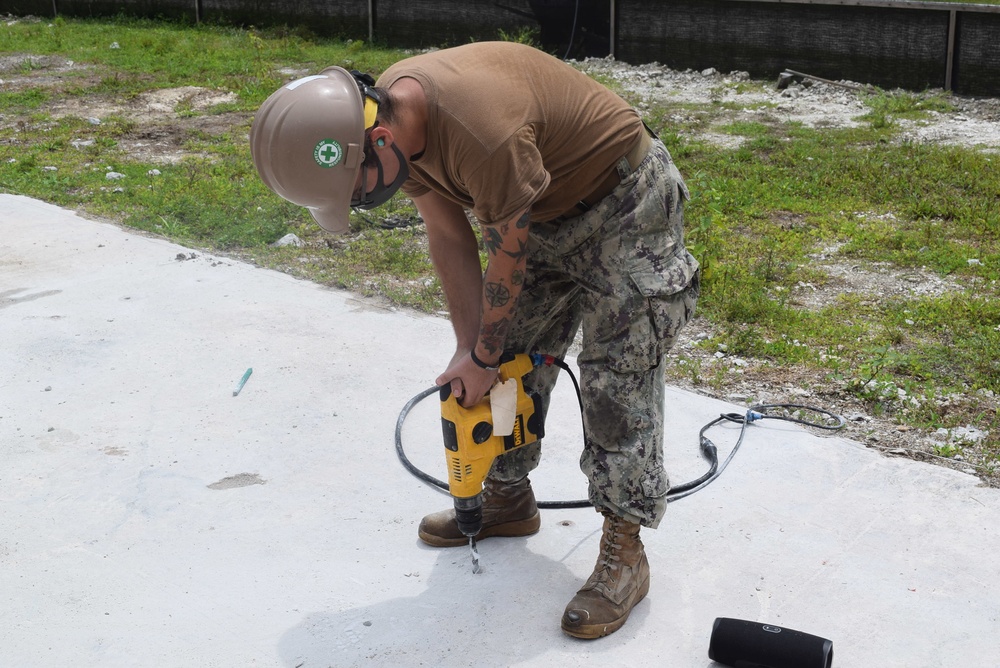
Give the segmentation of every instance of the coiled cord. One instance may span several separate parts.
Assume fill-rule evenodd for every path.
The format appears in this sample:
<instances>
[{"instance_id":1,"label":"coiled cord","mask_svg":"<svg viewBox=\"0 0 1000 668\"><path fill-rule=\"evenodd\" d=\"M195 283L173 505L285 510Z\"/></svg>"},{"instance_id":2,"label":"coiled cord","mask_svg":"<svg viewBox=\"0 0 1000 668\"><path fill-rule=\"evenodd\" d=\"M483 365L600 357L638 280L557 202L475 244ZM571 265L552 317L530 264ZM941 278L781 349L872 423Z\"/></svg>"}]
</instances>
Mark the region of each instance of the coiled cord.
<instances>
[{"instance_id":1,"label":"coiled cord","mask_svg":"<svg viewBox=\"0 0 1000 668\"><path fill-rule=\"evenodd\" d=\"M667 495L667 503L685 498L703 489L719 477L728 466L741 446L748 426L760 420L771 419L786 421L828 431L837 431L845 426L844 418L827 410L800 404L763 404L750 407L745 414L725 413L705 425L699 432L699 444L702 455L710 464L709 470L697 479L670 488ZM395 444L397 455L404 467L417 478L447 494L448 483L431 476L414 465L406 456L402 441L402 428L408 415L415 405L430 395L440 391L440 387L432 386L414 396L405 404L398 417L395 432ZM736 422L742 425L738 438L732 450L720 466L717 446L705 435L708 430L723 422ZM531 356L535 366L554 364L569 374L573 382L581 412L581 421L583 414L582 393L574 373L564 361L552 356L533 353ZM537 504L539 508L548 509L582 508L593 505L587 500L570 501L544 501ZM816 414L816 419L801 417L807 413Z\"/></svg>"}]
</instances>

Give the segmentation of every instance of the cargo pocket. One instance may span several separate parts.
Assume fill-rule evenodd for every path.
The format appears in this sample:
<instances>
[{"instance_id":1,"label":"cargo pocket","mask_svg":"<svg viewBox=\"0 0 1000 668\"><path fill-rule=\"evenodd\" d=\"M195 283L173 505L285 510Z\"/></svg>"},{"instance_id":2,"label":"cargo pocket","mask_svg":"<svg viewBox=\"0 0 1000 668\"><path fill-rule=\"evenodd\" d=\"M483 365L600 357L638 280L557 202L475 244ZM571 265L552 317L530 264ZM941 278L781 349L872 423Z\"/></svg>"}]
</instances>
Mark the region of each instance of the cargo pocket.
<instances>
[{"instance_id":1,"label":"cargo pocket","mask_svg":"<svg viewBox=\"0 0 1000 668\"><path fill-rule=\"evenodd\" d=\"M682 247L675 253L661 261L650 262L632 269L629 274L633 283L646 300L650 320L655 334L657 360L672 347L680 331L693 316L700 289L700 276L698 261Z\"/></svg>"}]
</instances>

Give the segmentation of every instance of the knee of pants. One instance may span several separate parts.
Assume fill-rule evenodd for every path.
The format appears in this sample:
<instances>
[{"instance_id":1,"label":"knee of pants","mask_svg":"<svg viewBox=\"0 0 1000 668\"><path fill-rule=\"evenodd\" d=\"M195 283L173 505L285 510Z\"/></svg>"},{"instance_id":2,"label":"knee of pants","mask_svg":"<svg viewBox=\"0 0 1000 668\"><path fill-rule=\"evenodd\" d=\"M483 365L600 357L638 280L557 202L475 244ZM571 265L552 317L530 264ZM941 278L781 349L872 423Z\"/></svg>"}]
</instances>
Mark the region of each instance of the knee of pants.
<instances>
[{"instance_id":1,"label":"knee of pants","mask_svg":"<svg viewBox=\"0 0 1000 668\"><path fill-rule=\"evenodd\" d=\"M662 438L665 382L662 364L650 369L626 373L622 373L602 365L581 365L581 379L584 390L584 419L587 430L588 440L601 449L610 452L641 450L638 454L644 457L651 444L659 445Z\"/></svg>"},{"instance_id":2,"label":"knee of pants","mask_svg":"<svg viewBox=\"0 0 1000 668\"><path fill-rule=\"evenodd\" d=\"M587 433L585 450L581 458L581 468L591 481L593 490L597 490L613 504L624 507L657 505L669 490L669 481L663 465L663 417L664 383L662 367L643 372L622 374L606 369L583 374L590 380L585 407Z\"/></svg>"}]
</instances>

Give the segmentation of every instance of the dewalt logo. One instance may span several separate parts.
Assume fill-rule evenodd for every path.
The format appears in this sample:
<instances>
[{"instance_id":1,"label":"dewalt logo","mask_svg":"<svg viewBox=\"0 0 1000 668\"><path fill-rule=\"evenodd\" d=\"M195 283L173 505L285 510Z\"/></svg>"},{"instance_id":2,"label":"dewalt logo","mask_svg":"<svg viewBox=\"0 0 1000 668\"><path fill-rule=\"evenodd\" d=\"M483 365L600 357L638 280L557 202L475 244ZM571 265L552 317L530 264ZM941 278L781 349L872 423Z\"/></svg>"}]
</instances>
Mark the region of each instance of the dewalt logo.
<instances>
[{"instance_id":1,"label":"dewalt logo","mask_svg":"<svg viewBox=\"0 0 1000 668\"><path fill-rule=\"evenodd\" d=\"M519 414L515 417L512 434L503 437L504 447L506 452L525 444L524 433L524 417Z\"/></svg>"}]
</instances>

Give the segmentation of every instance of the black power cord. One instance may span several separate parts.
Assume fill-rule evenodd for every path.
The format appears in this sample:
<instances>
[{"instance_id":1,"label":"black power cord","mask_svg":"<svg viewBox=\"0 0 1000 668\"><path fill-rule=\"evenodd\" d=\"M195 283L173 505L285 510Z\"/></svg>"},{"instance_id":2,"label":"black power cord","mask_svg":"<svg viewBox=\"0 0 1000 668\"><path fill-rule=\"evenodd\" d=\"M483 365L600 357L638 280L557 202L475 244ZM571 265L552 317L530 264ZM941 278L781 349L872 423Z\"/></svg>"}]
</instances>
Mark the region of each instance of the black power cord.
<instances>
[{"instance_id":1,"label":"black power cord","mask_svg":"<svg viewBox=\"0 0 1000 668\"><path fill-rule=\"evenodd\" d=\"M703 454L711 463L711 469L698 479L671 488L668 494L668 502L673 502L699 491L718 478L729 464L742 444L748 424L764 419L773 419L786 421L824 430L833 431L841 429L845 424L844 418L824 409L798 404L763 404L750 407L745 414L733 413L722 414L717 418L704 426L699 433L699 442ZM720 467L718 463L717 447L705 434L711 428L726 421L742 424L738 438L732 450ZM822 421L797 417L806 411L821 416ZM785 414L769 414L769 411L781 411Z\"/></svg>"},{"instance_id":2,"label":"black power cord","mask_svg":"<svg viewBox=\"0 0 1000 668\"><path fill-rule=\"evenodd\" d=\"M745 414L726 413L705 425L699 432L699 442L702 455L710 464L709 470L697 479L670 488L667 495L667 502L673 502L689 496L706 487L723 473L741 446L748 426L760 420L771 419L786 421L828 431L837 431L846 424L843 418L829 411L801 404L763 404L750 407ZM449 484L424 472L410 462L405 453L402 442L402 428L407 416L414 406L427 397L440 391L440 387L432 386L413 397L405 404L397 420L395 432L395 445L397 454L404 467L417 478L447 494ZM724 422L734 422L742 425L738 438L732 450L720 467L717 446L705 435L708 430ZM582 395L576 376L563 360L546 355L541 356L546 364L554 364L569 374L575 388L582 418L583 412ZM537 504L539 508L548 509L582 508L593 505L587 500L571 501L544 501ZM817 415L816 419L801 417L807 413Z\"/></svg>"}]
</instances>

